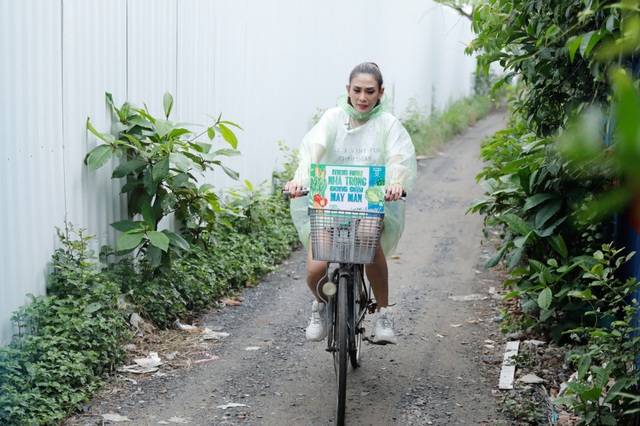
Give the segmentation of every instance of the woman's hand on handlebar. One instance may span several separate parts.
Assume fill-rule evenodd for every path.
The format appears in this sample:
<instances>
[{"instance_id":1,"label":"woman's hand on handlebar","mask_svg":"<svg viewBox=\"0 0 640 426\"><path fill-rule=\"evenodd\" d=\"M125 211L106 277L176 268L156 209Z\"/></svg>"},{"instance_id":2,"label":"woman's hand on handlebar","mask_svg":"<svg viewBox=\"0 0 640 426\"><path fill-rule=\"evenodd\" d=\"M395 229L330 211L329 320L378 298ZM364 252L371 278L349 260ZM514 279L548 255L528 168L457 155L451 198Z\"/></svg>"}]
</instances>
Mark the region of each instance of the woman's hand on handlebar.
<instances>
[{"instance_id":1,"label":"woman's hand on handlebar","mask_svg":"<svg viewBox=\"0 0 640 426\"><path fill-rule=\"evenodd\" d=\"M284 192L288 194L290 198L294 198L305 195L302 191L304 189L303 188L302 184L296 181L290 181L285 184L283 191Z\"/></svg>"},{"instance_id":2,"label":"woman's hand on handlebar","mask_svg":"<svg viewBox=\"0 0 640 426\"><path fill-rule=\"evenodd\" d=\"M393 184L388 187L385 194L385 201L395 201L399 200L404 196L406 195L403 188L400 184Z\"/></svg>"}]
</instances>

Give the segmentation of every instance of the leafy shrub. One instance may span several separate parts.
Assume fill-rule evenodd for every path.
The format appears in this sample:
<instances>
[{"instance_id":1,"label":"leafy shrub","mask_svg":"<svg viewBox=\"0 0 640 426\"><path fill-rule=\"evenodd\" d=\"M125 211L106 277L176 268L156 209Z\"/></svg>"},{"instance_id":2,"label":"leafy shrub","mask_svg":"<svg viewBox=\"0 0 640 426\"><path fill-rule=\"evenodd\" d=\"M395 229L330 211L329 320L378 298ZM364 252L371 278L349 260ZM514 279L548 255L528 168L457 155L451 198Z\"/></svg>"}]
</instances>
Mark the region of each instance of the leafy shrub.
<instances>
[{"instance_id":1,"label":"leafy shrub","mask_svg":"<svg viewBox=\"0 0 640 426\"><path fill-rule=\"evenodd\" d=\"M429 114L418 106L414 99L410 102L401 120L403 125L411 136L417 153L423 155L432 155L438 150L449 140L489 113L494 103L486 96L474 96L469 98L460 100L452 103L441 112L435 111Z\"/></svg>"},{"instance_id":2,"label":"leafy shrub","mask_svg":"<svg viewBox=\"0 0 640 426\"><path fill-rule=\"evenodd\" d=\"M608 243L593 254L594 264L591 268L583 267L584 278L589 284L584 290L571 292L569 296L584 300L589 306L586 316L592 318L591 325L587 325L570 330L572 338L581 344L585 339L589 342L583 350L572 355L571 359L577 366L577 376L575 381L569 381L567 395L554 401L556 405L566 404L581 417L577 424L582 425L617 425L633 419L637 388L639 379L637 369L632 367L637 364L637 357L640 352L640 330L637 317L639 305L637 300L633 299L640 285L635 278L620 280L616 271L635 254L622 255L622 250L613 249Z\"/></svg>"},{"instance_id":3,"label":"leafy shrub","mask_svg":"<svg viewBox=\"0 0 640 426\"><path fill-rule=\"evenodd\" d=\"M82 230L75 231L72 226L67 226L64 233L57 231L63 247L55 251L52 264L53 270L49 283L52 295L35 297L30 295L31 303L15 312L12 319L20 327L20 331L7 347L0 348L0 424L54 424L87 399L100 384L100 379L112 371L125 358L122 343L128 336L127 326L118 309L118 287L95 261L87 245L92 236L85 236Z\"/></svg>"},{"instance_id":4,"label":"leafy shrub","mask_svg":"<svg viewBox=\"0 0 640 426\"><path fill-rule=\"evenodd\" d=\"M512 114L508 128L495 134L482 145L481 157L489 163L478 177L486 195L473 203L470 210L484 214L486 227L501 229L502 244L494 256L487 261L486 267L493 267L503 259L512 276L504 285L513 289L506 297L519 297L524 313L537 318L536 324L541 330L549 332L554 340L559 341L564 331L580 324L583 303L567 296L569 292L583 288L580 266L592 262L591 254L603 241L605 230L602 225L585 221L585 201L604 191L609 180L607 176L589 168L579 166L572 160L560 154L548 138L541 138L527 131L526 122L519 114Z\"/></svg>"}]
</instances>

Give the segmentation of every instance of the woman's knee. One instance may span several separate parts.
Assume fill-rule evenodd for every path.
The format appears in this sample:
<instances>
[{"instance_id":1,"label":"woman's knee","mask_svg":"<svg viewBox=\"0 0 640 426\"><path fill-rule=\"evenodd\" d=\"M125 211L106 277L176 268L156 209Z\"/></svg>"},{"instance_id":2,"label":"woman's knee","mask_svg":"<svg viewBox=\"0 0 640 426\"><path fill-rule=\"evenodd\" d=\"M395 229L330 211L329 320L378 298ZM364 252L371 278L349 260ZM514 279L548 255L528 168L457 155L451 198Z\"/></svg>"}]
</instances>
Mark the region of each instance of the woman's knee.
<instances>
[{"instance_id":1,"label":"woman's knee","mask_svg":"<svg viewBox=\"0 0 640 426\"><path fill-rule=\"evenodd\" d=\"M326 262L316 261L310 260L312 261L307 262L307 282L316 282L320 280L326 273Z\"/></svg>"}]
</instances>

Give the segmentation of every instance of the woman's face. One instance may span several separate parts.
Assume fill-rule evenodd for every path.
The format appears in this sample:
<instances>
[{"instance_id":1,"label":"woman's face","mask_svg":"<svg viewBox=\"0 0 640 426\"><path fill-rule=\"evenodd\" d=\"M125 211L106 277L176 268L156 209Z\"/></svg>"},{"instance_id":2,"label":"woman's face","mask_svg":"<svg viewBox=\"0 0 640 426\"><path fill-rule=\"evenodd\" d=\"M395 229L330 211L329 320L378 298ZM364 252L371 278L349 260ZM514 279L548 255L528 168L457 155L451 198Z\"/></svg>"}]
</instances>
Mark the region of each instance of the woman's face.
<instances>
[{"instance_id":1,"label":"woman's face","mask_svg":"<svg viewBox=\"0 0 640 426\"><path fill-rule=\"evenodd\" d=\"M346 87L350 103L359 114L365 114L375 107L378 101L383 96L384 88L379 89L377 80L370 74L361 73L356 75Z\"/></svg>"}]
</instances>

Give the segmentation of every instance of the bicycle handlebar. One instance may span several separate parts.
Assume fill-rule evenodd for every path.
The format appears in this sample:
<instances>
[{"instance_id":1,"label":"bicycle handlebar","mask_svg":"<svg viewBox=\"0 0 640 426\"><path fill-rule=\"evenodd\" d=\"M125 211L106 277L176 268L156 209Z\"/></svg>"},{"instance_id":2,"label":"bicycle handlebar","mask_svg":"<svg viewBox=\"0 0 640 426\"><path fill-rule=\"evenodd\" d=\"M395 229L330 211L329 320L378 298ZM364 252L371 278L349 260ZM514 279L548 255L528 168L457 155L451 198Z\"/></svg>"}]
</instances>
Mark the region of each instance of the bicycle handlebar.
<instances>
[{"instance_id":1,"label":"bicycle handlebar","mask_svg":"<svg viewBox=\"0 0 640 426\"><path fill-rule=\"evenodd\" d=\"M304 188L298 192L299 196L304 196L309 194L309 189L305 188ZM290 191L282 189L282 194L288 196L294 194ZM401 197L401 199L405 199L407 195L406 191L403 190Z\"/></svg>"}]
</instances>

